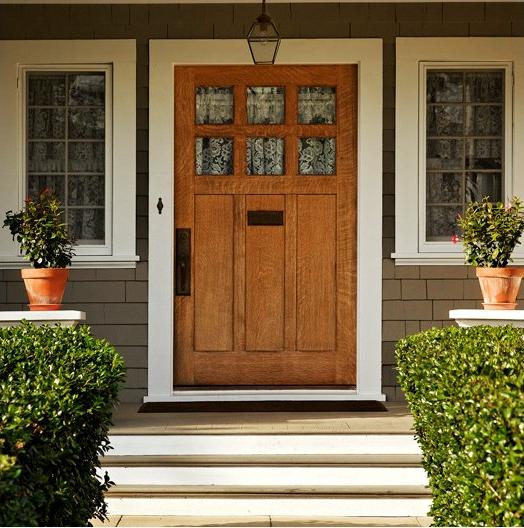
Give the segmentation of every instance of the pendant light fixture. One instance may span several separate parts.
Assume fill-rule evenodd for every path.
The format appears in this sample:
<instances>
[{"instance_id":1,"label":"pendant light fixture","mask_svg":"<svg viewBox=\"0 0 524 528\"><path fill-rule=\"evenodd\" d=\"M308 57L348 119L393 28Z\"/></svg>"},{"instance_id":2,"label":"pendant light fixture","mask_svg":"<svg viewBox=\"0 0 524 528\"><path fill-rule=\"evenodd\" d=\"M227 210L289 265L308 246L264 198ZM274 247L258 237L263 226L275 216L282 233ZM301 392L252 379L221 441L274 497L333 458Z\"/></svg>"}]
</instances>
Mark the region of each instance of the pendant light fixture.
<instances>
[{"instance_id":1,"label":"pendant light fixture","mask_svg":"<svg viewBox=\"0 0 524 528\"><path fill-rule=\"evenodd\" d=\"M247 39L254 64L274 64L280 43L280 36L274 23L271 18L266 12L266 1L262 0L262 13L256 19L250 29Z\"/></svg>"}]
</instances>

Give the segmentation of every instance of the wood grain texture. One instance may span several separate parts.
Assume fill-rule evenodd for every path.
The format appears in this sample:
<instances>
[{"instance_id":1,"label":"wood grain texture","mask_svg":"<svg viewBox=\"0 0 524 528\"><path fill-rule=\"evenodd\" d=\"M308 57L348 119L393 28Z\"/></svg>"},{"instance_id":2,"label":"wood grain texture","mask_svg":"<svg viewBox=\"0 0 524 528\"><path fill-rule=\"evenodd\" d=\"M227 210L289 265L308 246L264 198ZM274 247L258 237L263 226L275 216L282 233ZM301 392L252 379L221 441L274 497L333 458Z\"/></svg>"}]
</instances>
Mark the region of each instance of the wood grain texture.
<instances>
[{"instance_id":1,"label":"wood grain texture","mask_svg":"<svg viewBox=\"0 0 524 528\"><path fill-rule=\"evenodd\" d=\"M199 194L271 194L277 192L281 194L335 194L338 188L336 176L299 176L295 177L281 176L251 176L247 177L233 176L198 176L194 184L195 192ZM294 145L296 150L296 142Z\"/></svg>"},{"instance_id":2,"label":"wood grain texture","mask_svg":"<svg viewBox=\"0 0 524 528\"><path fill-rule=\"evenodd\" d=\"M194 258L194 349L201 351L225 351L233 349L233 281L234 265L233 242L234 209L233 196L229 195L220 196L196 195L195 200Z\"/></svg>"},{"instance_id":3,"label":"wood grain texture","mask_svg":"<svg viewBox=\"0 0 524 528\"><path fill-rule=\"evenodd\" d=\"M336 363L335 352L307 351L288 351L284 353L267 351L235 351L217 353L195 352L195 385L253 385L277 386L286 385L330 385L335 377Z\"/></svg>"},{"instance_id":4,"label":"wood grain texture","mask_svg":"<svg viewBox=\"0 0 524 528\"><path fill-rule=\"evenodd\" d=\"M358 67L345 65L301 66L175 66L175 227L193 229L192 279L193 296L175 298L175 386L300 386L321 385L354 386L356 382L357 154ZM195 125L195 90L197 86L233 86L235 96L234 123L226 125ZM281 176L246 176L246 141L247 137L280 137L285 139L285 174ZM194 137L232 137L234 141L234 170L231 176L196 176ZM297 94L300 86L334 86L337 94L337 124L297 124ZM336 137L336 174L332 176L302 176L298 174L297 144L299 137ZM277 125L251 125L247 124L246 95L248 86L283 86L285 93L285 121ZM247 210L284 210L284 226L247 226Z\"/></svg>"},{"instance_id":5,"label":"wood grain texture","mask_svg":"<svg viewBox=\"0 0 524 528\"><path fill-rule=\"evenodd\" d=\"M245 278L246 256L246 224L247 220L246 215L246 199L244 195L236 195L234 198L234 286L234 348L236 351L245 350L246 336L246 323L245 319L246 301L246 282Z\"/></svg>"},{"instance_id":6,"label":"wood grain texture","mask_svg":"<svg viewBox=\"0 0 524 528\"><path fill-rule=\"evenodd\" d=\"M336 350L336 306L337 302L336 289L336 196L298 195L297 200L297 345L298 350Z\"/></svg>"},{"instance_id":7,"label":"wood grain texture","mask_svg":"<svg viewBox=\"0 0 524 528\"><path fill-rule=\"evenodd\" d=\"M279 226L251 226L247 225L246 233L246 351L284 351L284 299L285 291L284 287L285 275L285 225ZM258 195L246 197L246 210L251 211L266 210L285 211L285 200L283 196ZM254 357L253 362L259 360Z\"/></svg>"},{"instance_id":8,"label":"wood grain texture","mask_svg":"<svg viewBox=\"0 0 524 528\"><path fill-rule=\"evenodd\" d=\"M175 68L175 135L175 193L174 197L175 227L192 229L194 216L193 207L194 203L193 194L193 178L186 177L194 172L194 142L187 139L187 131L192 129L194 121L194 107L188 107L186 101L193 100L193 93L194 77L192 69L181 69ZM188 351L193 350L193 316L194 304L192 296L175 296L174 300L175 308L175 327L174 338L175 342L174 365L174 384L180 384L187 383L192 384L194 380L193 357ZM194 244L192 244L191 284L194 285Z\"/></svg>"},{"instance_id":9,"label":"wood grain texture","mask_svg":"<svg viewBox=\"0 0 524 528\"><path fill-rule=\"evenodd\" d=\"M287 195L285 198L286 207L285 212L285 271L285 348L289 351L296 350L297 318L297 305L296 274L297 268L296 263L297 247L297 199L296 195Z\"/></svg>"},{"instance_id":10,"label":"wood grain texture","mask_svg":"<svg viewBox=\"0 0 524 528\"><path fill-rule=\"evenodd\" d=\"M357 123L358 109L357 66L337 66L337 73L339 80L337 102L338 126L337 139L339 150L337 154L337 354L336 383L356 384L356 333L357 273L357 178L358 174L357 155Z\"/></svg>"}]
</instances>

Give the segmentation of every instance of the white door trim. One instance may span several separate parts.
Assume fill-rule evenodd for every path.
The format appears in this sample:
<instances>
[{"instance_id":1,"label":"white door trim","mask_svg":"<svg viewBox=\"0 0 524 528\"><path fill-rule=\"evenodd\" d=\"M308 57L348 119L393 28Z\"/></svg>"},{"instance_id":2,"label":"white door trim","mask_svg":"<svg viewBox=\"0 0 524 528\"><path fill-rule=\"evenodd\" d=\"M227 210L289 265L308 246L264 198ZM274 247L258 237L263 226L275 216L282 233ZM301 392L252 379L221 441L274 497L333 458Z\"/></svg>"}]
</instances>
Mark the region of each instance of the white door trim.
<instances>
[{"instance_id":1,"label":"white door trim","mask_svg":"<svg viewBox=\"0 0 524 528\"><path fill-rule=\"evenodd\" d=\"M173 206L174 186L174 66L184 64L252 64L246 40L150 40L149 168L149 203L148 382L148 395L143 400L147 402L170 401L273 399L340 399L385 400L381 390L381 318L382 244L382 39L291 39L282 41L278 56L278 64L359 64L358 173L357 284L357 390L312 390L238 391L234 390L206 391L173 391L174 293L174 210ZM157 209L157 201L161 196L164 207L160 215Z\"/></svg>"}]
</instances>

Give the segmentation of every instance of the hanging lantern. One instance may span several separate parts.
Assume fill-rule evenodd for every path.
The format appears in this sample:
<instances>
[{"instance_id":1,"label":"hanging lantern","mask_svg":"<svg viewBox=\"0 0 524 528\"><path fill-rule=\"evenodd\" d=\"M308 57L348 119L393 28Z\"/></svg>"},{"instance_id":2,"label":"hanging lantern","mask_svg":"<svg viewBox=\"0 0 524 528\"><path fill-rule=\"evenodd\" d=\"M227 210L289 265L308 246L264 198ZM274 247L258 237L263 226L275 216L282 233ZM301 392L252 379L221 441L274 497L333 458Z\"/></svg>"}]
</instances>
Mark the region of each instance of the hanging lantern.
<instances>
[{"instance_id":1,"label":"hanging lantern","mask_svg":"<svg viewBox=\"0 0 524 528\"><path fill-rule=\"evenodd\" d=\"M247 39L254 64L274 64L280 43L280 36L274 23L271 18L266 12L266 5L265 0L262 0L262 12L257 18L251 27Z\"/></svg>"}]
</instances>

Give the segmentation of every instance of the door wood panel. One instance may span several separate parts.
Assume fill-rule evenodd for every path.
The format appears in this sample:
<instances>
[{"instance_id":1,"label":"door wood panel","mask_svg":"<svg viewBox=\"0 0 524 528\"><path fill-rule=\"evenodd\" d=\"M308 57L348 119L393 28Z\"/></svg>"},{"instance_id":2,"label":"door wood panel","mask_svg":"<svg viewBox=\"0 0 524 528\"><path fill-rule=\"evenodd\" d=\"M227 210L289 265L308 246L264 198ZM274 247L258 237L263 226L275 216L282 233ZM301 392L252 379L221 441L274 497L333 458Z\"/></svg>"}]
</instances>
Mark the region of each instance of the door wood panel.
<instances>
[{"instance_id":1,"label":"door wood panel","mask_svg":"<svg viewBox=\"0 0 524 528\"><path fill-rule=\"evenodd\" d=\"M337 302L336 281L336 195L298 195L297 217L298 232L297 241L297 338L297 349L302 350L336 350L336 306Z\"/></svg>"},{"instance_id":2,"label":"door wood panel","mask_svg":"<svg viewBox=\"0 0 524 528\"><path fill-rule=\"evenodd\" d=\"M194 258L194 341L195 351L232 350L233 344L233 284L234 264L233 246L234 204L232 195L196 195L195 200L194 254L199 258Z\"/></svg>"},{"instance_id":3,"label":"door wood panel","mask_svg":"<svg viewBox=\"0 0 524 528\"><path fill-rule=\"evenodd\" d=\"M356 302L357 66L292 66L175 66L175 228L191 230L191 295L175 296L175 340L174 377L176 386L354 386L356 373ZM280 175L247 175L247 138L282 138L284 146L284 173ZM323 123L319 118L310 124L299 124L297 107L299 87L334 87L336 91L336 123ZM248 124L247 87L281 87L284 93L285 112L283 122L278 124ZM233 147L230 174L197 175L195 138L231 138ZM234 97L233 119L230 123L196 124L196 90L200 87L211 87ZM313 138L311 150L316 157L323 144L314 138L335 138L336 150L335 173L331 175L303 175L299 169L299 138ZM202 155L209 156L220 165L229 152L221 141L206 140L212 147ZM274 220L279 217L267 212L282 212L282 225L250 225L250 211ZM219 110L226 96L213 102Z\"/></svg>"},{"instance_id":4,"label":"door wood panel","mask_svg":"<svg viewBox=\"0 0 524 528\"><path fill-rule=\"evenodd\" d=\"M248 225L246 229L246 241L245 246L246 258L246 351L284 351L285 291L285 235L284 226L270 226ZM280 195L269 196L265 195L251 196L246 196L246 210L251 211L284 211L285 197Z\"/></svg>"}]
</instances>

